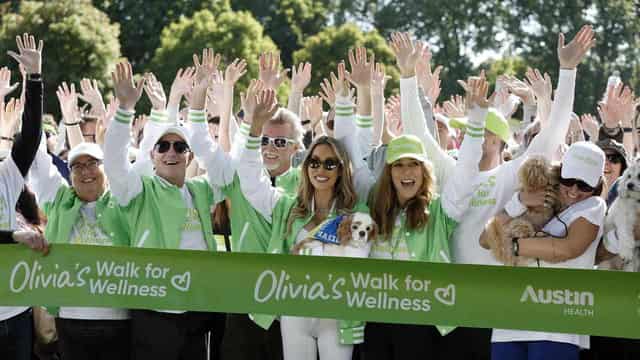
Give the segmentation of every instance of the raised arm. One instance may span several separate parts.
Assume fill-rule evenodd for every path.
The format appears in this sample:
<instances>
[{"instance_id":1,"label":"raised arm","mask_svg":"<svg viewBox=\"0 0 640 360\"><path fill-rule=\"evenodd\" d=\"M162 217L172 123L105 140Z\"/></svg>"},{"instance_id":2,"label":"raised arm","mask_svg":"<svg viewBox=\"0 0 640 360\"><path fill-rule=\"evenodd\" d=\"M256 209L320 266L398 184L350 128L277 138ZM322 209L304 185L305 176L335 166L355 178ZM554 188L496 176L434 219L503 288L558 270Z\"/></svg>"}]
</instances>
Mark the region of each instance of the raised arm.
<instances>
[{"instance_id":1,"label":"raised arm","mask_svg":"<svg viewBox=\"0 0 640 360\"><path fill-rule=\"evenodd\" d=\"M35 38L25 33L23 37L17 36L16 38L19 54L9 50L8 54L21 64L25 68L27 75L27 79L24 108L22 120L22 131L15 140L12 150L11 155L22 176L25 177L34 159L41 138L42 132L43 94L43 85L41 75L41 68L43 41L41 40L36 44Z\"/></svg>"},{"instance_id":2,"label":"raised arm","mask_svg":"<svg viewBox=\"0 0 640 360\"><path fill-rule=\"evenodd\" d=\"M246 61L244 60L235 59L232 63L228 65L225 71L223 83L223 92L220 117L220 123L218 133L218 141L224 152L230 153L232 145L232 140L237 129L237 125L232 115L233 111L234 89L237 82L246 72Z\"/></svg>"},{"instance_id":3,"label":"raised arm","mask_svg":"<svg viewBox=\"0 0 640 360\"><path fill-rule=\"evenodd\" d=\"M196 63L195 83L192 91L190 107L188 116L193 132L191 143L195 155L199 158L199 162L207 171L207 175L209 179L210 185L219 187L232 183L235 172L231 164L231 158L219 143L213 141L213 139L209 134L205 111L207 98L207 92L213 75L216 70L215 65L211 57L203 57L203 63ZM221 135L224 132L220 129Z\"/></svg>"},{"instance_id":4,"label":"raised arm","mask_svg":"<svg viewBox=\"0 0 640 360\"><path fill-rule=\"evenodd\" d=\"M491 100L487 99L488 85L483 73L479 78L470 80L468 86L469 118L466 133L459 152L459 156L452 173L445 184L442 194L442 205L447 215L457 221L461 220L464 213L469 207L474 188L472 179L476 178L479 173L479 163L482 156L482 146L484 139L485 118Z\"/></svg>"},{"instance_id":5,"label":"raised arm","mask_svg":"<svg viewBox=\"0 0 640 360\"><path fill-rule=\"evenodd\" d=\"M249 136L241 152L237 168L242 193L256 211L270 221L273 210L282 195L281 191L271 186L271 181L264 170L260 153L262 129L265 122L273 116L277 110L275 90L270 88L262 89L259 93L255 90L263 86L260 80L252 80L245 96L241 98L242 106L245 114L244 121L251 125Z\"/></svg>"},{"instance_id":6,"label":"raised arm","mask_svg":"<svg viewBox=\"0 0 640 360\"><path fill-rule=\"evenodd\" d=\"M116 69L112 74L115 93L120 105L116 112L115 119L110 123L105 136L104 150L105 154L104 161L105 172L109 180L111 191L121 205L125 206L143 190L141 177L132 167L128 160L128 149L130 145L130 132L131 122L134 116L135 106L142 94L144 83L144 78L134 85L131 64L125 61L116 65Z\"/></svg>"},{"instance_id":7,"label":"raised arm","mask_svg":"<svg viewBox=\"0 0 640 360\"><path fill-rule=\"evenodd\" d=\"M48 204L53 201L60 187L67 186L66 182L52 162L52 158L47 152L45 137L43 136L40 143L33 163L29 173L29 182L35 194L38 204L44 209L46 215L48 208Z\"/></svg>"},{"instance_id":8,"label":"raised arm","mask_svg":"<svg viewBox=\"0 0 640 360\"><path fill-rule=\"evenodd\" d=\"M386 76L384 65L381 63L376 63L374 71L372 75L371 84L372 122L371 147L378 147L382 142L382 137L385 119L384 120L385 106L385 97L384 92L387 81L390 77Z\"/></svg>"},{"instance_id":9,"label":"raised arm","mask_svg":"<svg viewBox=\"0 0 640 360\"><path fill-rule=\"evenodd\" d=\"M65 81L57 89L56 94L59 102L62 115L62 120L64 123L69 142L70 149L85 141L80 126L81 118L80 120L78 105L78 95L76 92L74 83L69 87Z\"/></svg>"},{"instance_id":10,"label":"raised arm","mask_svg":"<svg viewBox=\"0 0 640 360\"><path fill-rule=\"evenodd\" d=\"M584 26L570 43L565 46L563 33L559 35L558 46L558 56L560 64L560 70L558 86L554 100L551 109L548 126L542 128L539 134L532 141L523 158L530 154L541 154L550 159L557 150L559 145L564 143L565 137L570 125L571 115L575 93L575 85L576 69L578 65L584 58L590 48L594 46L595 42L594 33L591 26Z\"/></svg>"},{"instance_id":11,"label":"raised arm","mask_svg":"<svg viewBox=\"0 0 640 360\"><path fill-rule=\"evenodd\" d=\"M291 78L291 89L289 95L287 108L300 117L301 113L301 102L305 88L308 86L311 80L311 73L312 65L307 62L305 63L301 63L292 67Z\"/></svg>"}]
</instances>

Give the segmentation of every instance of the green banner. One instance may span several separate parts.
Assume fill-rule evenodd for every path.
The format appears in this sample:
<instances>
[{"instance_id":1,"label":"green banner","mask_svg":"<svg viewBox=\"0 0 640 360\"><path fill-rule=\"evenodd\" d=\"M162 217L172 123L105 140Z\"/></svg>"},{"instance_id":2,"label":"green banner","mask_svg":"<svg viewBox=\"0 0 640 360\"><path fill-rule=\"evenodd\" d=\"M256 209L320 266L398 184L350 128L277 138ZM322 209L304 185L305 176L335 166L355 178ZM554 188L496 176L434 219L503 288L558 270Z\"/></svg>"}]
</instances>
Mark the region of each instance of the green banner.
<instances>
[{"instance_id":1,"label":"green banner","mask_svg":"<svg viewBox=\"0 0 640 360\"><path fill-rule=\"evenodd\" d=\"M325 257L137 249L53 244L51 253L45 257L18 245L1 246L0 261L0 304L6 305L95 306L126 308L186 310L274 314L386 322L538 330L544 331L640 338L640 285L638 274L618 272L500 267Z\"/></svg>"}]
</instances>

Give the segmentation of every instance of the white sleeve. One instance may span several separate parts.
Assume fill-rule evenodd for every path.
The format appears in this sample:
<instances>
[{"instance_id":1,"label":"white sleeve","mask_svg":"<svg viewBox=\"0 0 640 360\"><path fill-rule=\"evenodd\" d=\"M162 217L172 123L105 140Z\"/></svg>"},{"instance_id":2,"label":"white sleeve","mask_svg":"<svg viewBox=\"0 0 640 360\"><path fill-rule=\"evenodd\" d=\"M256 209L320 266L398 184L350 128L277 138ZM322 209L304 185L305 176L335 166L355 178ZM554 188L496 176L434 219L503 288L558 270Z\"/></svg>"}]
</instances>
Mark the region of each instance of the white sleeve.
<instances>
[{"instance_id":1,"label":"white sleeve","mask_svg":"<svg viewBox=\"0 0 640 360\"><path fill-rule=\"evenodd\" d=\"M532 141L530 145L522 157L533 154L541 154L548 159L552 159L560 144L564 144L566 134L569 128L575 93L575 86L576 70L568 70L560 69L558 87L556 91L550 114L548 125L542 128L540 132Z\"/></svg>"},{"instance_id":2,"label":"white sleeve","mask_svg":"<svg viewBox=\"0 0 640 360\"><path fill-rule=\"evenodd\" d=\"M484 139L484 133L485 121L487 109L475 107L469 110L469 123L459 152L459 156L452 173L445 184L441 200L443 208L449 217L457 221L461 220L464 213L469 207L474 188L472 179L476 178L479 173L479 165L482 155L482 146Z\"/></svg>"},{"instance_id":3,"label":"white sleeve","mask_svg":"<svg viewBox=\"0 0 640 360\"><path fill-rule=\"evenodd\" d=\"M423 110L419 102L417 82L416 77L400 79L401 97L401 116L403 124L403 133L417 136L424 144L428 159L432 162L438 186L442 186L453 172L456 161L443 150L438 143L428 131L425 123Z\"/></svg>"},{"instance_id":4,"label":"white sleeve","mask_svg":"<svg viewBox=\"0 0 640 360\"><path fill-rule=\"evenodd\" d=\"M205 120L205 111L190 109L188 115L192 130L191 145L199 163L207 170L207 175L209 182L212 187L222 187L233 182L234 175L235 171L232 165L230 154L225 153L221 146L213 140L208 131L208 125Z\"/></svg>"},{"instance_id":5,"label":"white sleeve","mask_svg":"<svg viewBox=\"0 0 640 360\"><path fill-rule=\"evenodd\" d=\"M356 115L356 133L355 131L357 145L359 152L359 157L363 159L367 157L372 148L373 140L373 118L370 116L366 116Z\"/></svg>"},{"instance_id":6,"label":"white sleeve","mask_svg":"<svg viewBox=\"0 0 640 360\"><path fill-rule=\"evenodd\" d=\"M53 201L60 187L67 186L65 181L58 171L58 169L53 165L51 156L46 152L46 137L42 135L42 139L35 157L34 161L31 166L29 173L29 182L31 187L35 194L37 202L40 206L44 206L44 204Z\"/></svg>"},{"instance_id":7,"label":"white sleeve","mask_svg":"<svg viewBox=\"0 0 640 360\"><path fill-rule=\"evenodd\" d=\"M142 176L133 169L128 160L128 149L130 145L130 126L134 113L119 108L105 135L104 152L104 162L105 172L109 181L111 191L120 205L125 206L134 198L143 191Z\"/></svg>"},{"instance_id":8,"label":"white sleeve","mask_svg":"<svg viewBox=\"0 0 640 360\"><path fill-rule=\"evenodd\" d=\"M362 154L361 154L356 140L353 135L356 133L356 128L353 104L349 98L336 98L336 112L334 124L334 135L336 139L341 142L347 152L352 163L353 171L353 184L359 199L362 201L367 199L370 190L373 186L375 181Z\"/></svg>"},{"instance_id":9,"label":"white sleeve","mask_svg":"<svg viewBox=\"0 0 640 360\"><path fill-rule=\"evenodd\" d=\"M283 192L279 188L272 187L270 179L263 170L262 157L260 153L261 141L260 137L248 137L246 141L246 145L242 148L237 167L241 190L243 194L255 210L259 212L264 218L271 222L271 216L274 209Z\"/></svg>"}]
</instances>

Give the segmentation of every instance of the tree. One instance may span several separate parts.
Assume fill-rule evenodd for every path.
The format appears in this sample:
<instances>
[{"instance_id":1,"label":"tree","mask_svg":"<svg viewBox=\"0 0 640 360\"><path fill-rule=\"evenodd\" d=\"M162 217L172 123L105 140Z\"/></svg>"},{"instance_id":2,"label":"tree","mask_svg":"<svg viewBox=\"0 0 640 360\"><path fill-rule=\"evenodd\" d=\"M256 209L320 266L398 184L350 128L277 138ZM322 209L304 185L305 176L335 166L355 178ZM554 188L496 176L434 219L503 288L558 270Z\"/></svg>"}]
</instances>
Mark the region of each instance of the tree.
<instances>
[{"instance_id":1,"label":"tree","mask_svg":"<svg viewBox=\"0 0 640 360\"><path fill-rule=\"evenodd\" d=\"M329 13L329 0L286 0L264 1L238 0L233 2L232 6L234 10L249 10L263 26L267 34L277 44L281 51L281 58L286 67L291 67L293 58L293 53L304 45L305 39L321 31L327 21Z\"/></svg>"},{"instance_id":2,"label":"tree","mask_svg":"<svg viewBox=\"0 0 640 360\"><path fill-rule=\"evenodd\" d=\"M223 64L228 64L236 58L245 59L247 63L247 74L239 81L237 94L248 85L250 79L258 77L258 63L259 53L278 50L270 38L264 35L262 26L247 12L226 11L215 15L207 9L196 12L191 18L183 17L179 20L167 26L162 32L160 46L156 51L151 63L151 68L167 90L173 80L178 68L193 66L192 55L206 47L210 47L223 55Z\"/></svg>"},{"instance_id":3,"label":"tree","mask_svg":"<svg viewBox=\"0 0 640 360\"><path fill-rule=\"evenodd\" d=\"M527 65L523 58L515 56L486 61L478 67L480 69L484 69L486 72L487 79L491 84L495 84L496 80L499 75L513 75L520 79L524 78L527 67Z\"/></svg>"},{"instance_id":4,"label":"tree","mask_svg":"<svg viewBox=\"0 0 640 360\"><path fill-rule=\"evenodd\" d=\"M510 15L506 20L506 27L517 52L531 65L548 72L557 79L558 65L556 52L558 32L564 32L566 39L571 39L583 25L589 23L593 25L597 38L597 43L584 64L579 66L576 87L575 111L579 113L595 113L595 107L605 90L608 77L616 70L620 71L623 81L635 87L636 91L640 90L637 71L640 54L640 43L637 34L640 30L639 10L632 0L577 0L542 3L523 0L510 0ZM527 23L521 20L528 19Z\"/></svg>"},{"instance_id":5,"label":"tree","mask_svg":"<svg viewBox=\"0 0 640 360\"><path fill-rule=\"evenodd\" d=\"M196 12L203 9L207 9L215 14L230 10L229 0L185 0L163 1L115 0L93 0L95 6L107 13L111 20L120 24L121 28L120 41L122 45L123 54L132 64L135 72L141 72L146 68L160 42L161 31L169 24L178 20L183 16L190 17Z\"/></svg>"},{"instance_id":6,"label":"tree","mask_svg":"<svg viewBox=\"0 0 640 360\"><path fill-rule=\"evenodd\" d=\"M5 54L9 50L16 50L15 36L27 32L44 41L43 60L43 73L47 83L44 94L45 104L45 111L60 114L55 93L57 85L64 81L77 83L84 77L97 79L102 85L110 85L110 72L120 56L120 47L118 41L119 25L111 23L105 14L91 5L90 0L59 0L61 1L43 2L23 1L17 13L6 13L0 20L0 54ZM18 75L17 66L7 55L4 64L9 64Z\"/></svg>"},{"instance_id":7,"label":"tree","mask_svg":"<svg viewBox=\"0 0 640 360\"><path fill-rule=\"evenodd\" d=\"M376 55L376 62L380 62L386 65L386 74L392 77L387 85L387 92L399 87L399 73L395 65L395 58L385 39L375 30L366 33L362 31L354 24L346 24L339 27L329 27L317 34L307 39L305 47L295 52L293 58L296 63L307 61L311 62L313 67L312 80L308 90L309 93L317 93L320 89L319 85L323 78L328 77L331 71L336 72L337 66L340 60L347 62L347 56L349 49L364 46Z\"/></svg>"}]
</instances>

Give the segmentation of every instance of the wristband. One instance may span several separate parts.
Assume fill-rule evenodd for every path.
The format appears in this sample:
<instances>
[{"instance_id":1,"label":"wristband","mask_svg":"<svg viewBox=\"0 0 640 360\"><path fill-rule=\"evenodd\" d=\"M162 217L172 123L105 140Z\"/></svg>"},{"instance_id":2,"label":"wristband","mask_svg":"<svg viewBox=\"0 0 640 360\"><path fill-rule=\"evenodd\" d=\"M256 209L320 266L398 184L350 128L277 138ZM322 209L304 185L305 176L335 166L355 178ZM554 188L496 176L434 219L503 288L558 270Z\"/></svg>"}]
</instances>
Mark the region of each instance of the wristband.
<instances>
[{"instance_id":1,"label":"wristband","mask_svg":"<svg viewBox=\"0 0 640 360\"><path fill-rule=\"evenodd\" d=\"M0 136L0 140L11 141L9 142L14 142L14 138L5 136Z\"/></svg>"},{"instance_id":2,"label":"wristband","mask_svg":"<svg viewBox=\"0 0 640 360\"><path fill-rule=\"evenodd\" d=\"M40 73L31 73L27 74L27 80L31 81L34 80L42 80L42 77Z\"/></svg>"},{"instance_id":3,"label":"wristband","mask_svg":"<svg viewBox=\"0 0 640 360\"><path fill-rule=\"evenodd\" d=\"M64 122L64 125L67 126L73 126L78 125L81 123L79 122L68 123Z\"/></svg>"},{"instance_id":4,"label":"wristband","mask_svg":"<svg viewBox=\"0 0 640 360\"><path fill-rule=\"evenodd\" d=\"M523 215L527 211L527 207L519 201L519 192L515 192L511 199L507 203L504 210L510 217L514 218Z\"/></svg>"},{"instance_id":5,"label":"wristband","mask_svg":"<svg viewBox=\"0 0 640 360\"><path fill-rule=\"evenodd\" d=\"M622 129L624 133L632 133L633 131L633 129L629 127L623 127Z\"/></svg>"},{"instance_id":6,"label":"wristband","mask_svg":"<svg viewBox=\"0 0 640 360\"><path fill-rule=\"evenodd\" d=\"M604 132L610 136L614 136L620 132L621 128L618 126L613 128L609 128L603 125L602 127L604 131Z\"/></svg>"},{"instance_id":7,"label":"wristband","mask_svg":"<svg viewBox=\"0 0 640 360\"><path fill-rule=\"evenodd\" d=\"M513 238L512 239L512 252L514 257L518 257L519 255L519 238L515 237Z\"/></svg>"}]
</instances>

